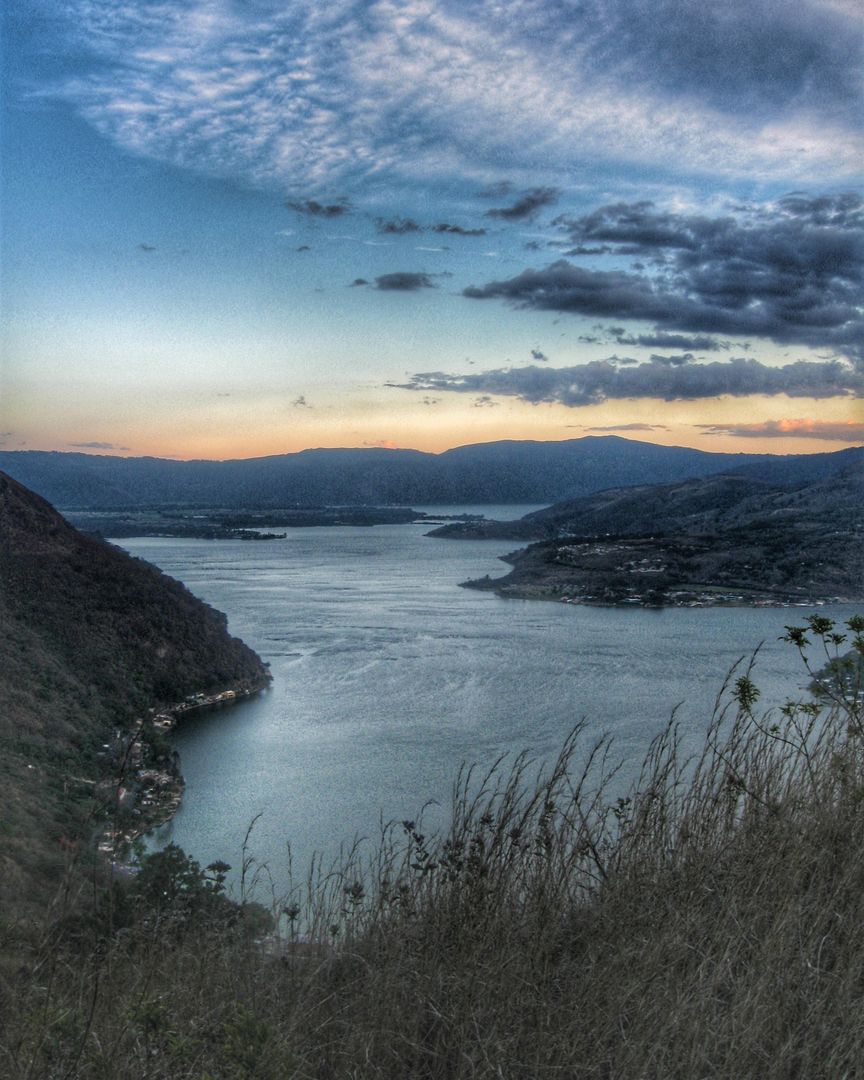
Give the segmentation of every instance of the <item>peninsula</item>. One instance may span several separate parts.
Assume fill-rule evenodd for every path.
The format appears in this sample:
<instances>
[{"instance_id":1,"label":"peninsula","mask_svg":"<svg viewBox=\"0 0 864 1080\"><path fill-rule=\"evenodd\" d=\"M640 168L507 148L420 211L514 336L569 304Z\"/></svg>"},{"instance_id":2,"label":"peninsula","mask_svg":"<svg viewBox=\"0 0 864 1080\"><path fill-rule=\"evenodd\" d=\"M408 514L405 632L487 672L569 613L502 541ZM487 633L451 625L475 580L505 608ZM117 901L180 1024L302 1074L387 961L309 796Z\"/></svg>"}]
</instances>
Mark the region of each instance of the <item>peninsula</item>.
<instances>
[{"instance_id":1,"label":"peninsula","mask_svg":"<svg viewBox=\"0 0 864 1080\"><path fill-rule=\"evenodd\" d=\"M537 542L503 557L513 568L507 576L464 582L467 587L491 590L503 597L601 604L702 606L717 604L809 604L864 598L864 455L859 449L826 456L815 476L766 468L668 484L615 489L558 504L514 522L478 522L444 526L429 534L437 537L533 539Z\"/></svg>"}]
</instances>

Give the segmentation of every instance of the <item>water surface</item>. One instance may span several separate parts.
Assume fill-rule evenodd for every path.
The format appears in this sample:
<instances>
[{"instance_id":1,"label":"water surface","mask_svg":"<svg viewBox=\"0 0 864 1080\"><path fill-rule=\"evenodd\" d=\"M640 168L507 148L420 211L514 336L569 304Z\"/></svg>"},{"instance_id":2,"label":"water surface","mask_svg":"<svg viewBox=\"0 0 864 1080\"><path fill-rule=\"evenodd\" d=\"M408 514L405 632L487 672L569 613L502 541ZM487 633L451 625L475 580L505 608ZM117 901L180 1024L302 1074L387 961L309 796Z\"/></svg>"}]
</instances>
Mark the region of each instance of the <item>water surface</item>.
<instances>
[{"instance_id":1,"label":"water surface","mask_svg":"<svg viewBox=\"0 0 864 1080\"><path fill-rule=\"evenodd\" d=\"M612 732L620 755L633 766L676 707L694 746L699 744L724 675L734 662L764 642L756 673L765 704L779 704L805 683L796 655L778 641L784 626L808 614L797 609L610 609L510 600L457 587L464 579L507 571L497 557L517 546L509 541L435 540L424 536L424 526L395 526L289 529L285 540L262 543L151 538L123 539L122 546L184 582L194 593L228 615L230 628L272 665L273 687L254 700L185 722L175 736L187 785L183 806L157 842L175 841L204 864L219 857L237 866L245 829L258 813L251 848L283 886L289 842L296 866L305 866L314 850L333 856L356 835L376 835L382 819L414 817L427 800L447 804L453 778L462 761L491 762L498 754L529 748L542 758L554 754L575 723L585 717L593 734ZM821 608L825 613L847 618L852 608Z\"/></svg>"}]
</instances>

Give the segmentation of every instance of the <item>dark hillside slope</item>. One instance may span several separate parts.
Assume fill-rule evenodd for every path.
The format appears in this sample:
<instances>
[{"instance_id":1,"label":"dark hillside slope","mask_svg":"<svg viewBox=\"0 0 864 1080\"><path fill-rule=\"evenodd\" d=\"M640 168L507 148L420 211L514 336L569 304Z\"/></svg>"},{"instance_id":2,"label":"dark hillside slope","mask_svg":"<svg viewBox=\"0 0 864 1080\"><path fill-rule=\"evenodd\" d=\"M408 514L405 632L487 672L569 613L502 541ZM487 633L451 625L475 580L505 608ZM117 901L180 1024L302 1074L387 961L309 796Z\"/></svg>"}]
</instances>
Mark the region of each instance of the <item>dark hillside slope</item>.
<instances>
[{"instance_id":1,"label":"dark hillside slope","mask_svg":"<svg viewBox=\"0 0 864 1080\"><path fill-rule=\"evenodd\" d=\"M834 522L841 528L851 520L860 520L864 499L864 448L852 448L840 452L770 460L707 476L694 476L664 484L635 484L615 487L564 500L512 522L485 521L449 524L432 531L430 535L447 538L504 538L528 540L561 536L638 535L708 531L752 524L756 520L809 517L814 524Z\"/></svg>"},{"instance_id":2,"label":"dark hillside slope","mask_svg":"<svg viewBox=\"0 0 864 1080\"><path fill-rule=\"evenodd\" d=\"M506 578L472 583L506 596L549 599L564 598L603 603L642 602L658 606L667 603L810 603L833 598L860 600L864 594L864 469L852 457L844 470L801 487L782 487L740 475L717 476L668 485L618 489L559 504L514 523L519 538L541 537L539 542L506 558L515 568ZM450 525L431 534L440 536L467 535L466 526ZM504 536L507 523L494 523ZM473 525L475 535L484 535L483 530Z\"/></svg>"},{"instance_id":3,"label":"dark hillside slope","mask_svg":"<svg viewBox=\"0 0 864 1080\"><path fill-rule=\"evenodd\" d=\"M109 767L100 751L116 725L127 726L150 707L174 703L191 693L251 688L267 681L266 668L250 649L227 633L225 618L152 566L98 540L78 533L45 501L0 472L0 740L0 896L50 880L62 858L61 848L83 835L94 788Z\"/></svg>"},{"instance_id":4,"label":"dark hillside slope","mask_svg":"<svg viewBox=\"0 0 864 1080\"><path fill-rule=\"evenodd\" d=\"M843 452L825 456L818 469L805 467L797 474L783 467L754 476L750 469L660 486L651 485L615 489L563 502L526 516L523 520L547 529L547 534L595 535L602 534L634 535L670 532L700 532L751 524L758 520L804 519L825 524L836 521L838 526L860 519L864 510L864 455Z\"/></svg>"},{"instance_id":5,"label":"dark hillside slope","mask_svg":"<svg viewBox=\"0 0 864 1080\"><path fill-rule=\"evenodd\" d=\"M736 474L788 487L802 486L824 480L841 473L850 473L857 470L864 474L864 445L831 452L770 458L741 465L733 470Z\"/></svg>"}]
</instances>

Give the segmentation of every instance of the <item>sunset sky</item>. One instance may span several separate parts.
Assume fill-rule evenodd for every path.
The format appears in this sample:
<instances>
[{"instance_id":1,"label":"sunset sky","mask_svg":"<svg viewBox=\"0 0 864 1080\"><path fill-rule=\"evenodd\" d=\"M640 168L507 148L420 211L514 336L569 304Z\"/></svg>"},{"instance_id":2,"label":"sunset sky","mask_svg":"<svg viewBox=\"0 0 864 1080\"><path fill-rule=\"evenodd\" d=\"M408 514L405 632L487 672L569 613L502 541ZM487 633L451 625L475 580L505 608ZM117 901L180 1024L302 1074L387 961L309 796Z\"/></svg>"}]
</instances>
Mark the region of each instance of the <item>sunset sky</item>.
<instances>
[{"instance_id":1,"label":"sunset sky","mask_svg":"<svg viewBox=\"0 0 864 1080\"><path fill-rule=\"evenodd\" d=\"M864 201L864 7L856 0L398 0L271 3L267 0L8 0L3 16L1 444L6 448L212 458L249 457L319 446L386 445L432 450L502 438L563 439L604 432L705 449L786 453L833 450L864 442Z\"/></svg>"}]
</instances>

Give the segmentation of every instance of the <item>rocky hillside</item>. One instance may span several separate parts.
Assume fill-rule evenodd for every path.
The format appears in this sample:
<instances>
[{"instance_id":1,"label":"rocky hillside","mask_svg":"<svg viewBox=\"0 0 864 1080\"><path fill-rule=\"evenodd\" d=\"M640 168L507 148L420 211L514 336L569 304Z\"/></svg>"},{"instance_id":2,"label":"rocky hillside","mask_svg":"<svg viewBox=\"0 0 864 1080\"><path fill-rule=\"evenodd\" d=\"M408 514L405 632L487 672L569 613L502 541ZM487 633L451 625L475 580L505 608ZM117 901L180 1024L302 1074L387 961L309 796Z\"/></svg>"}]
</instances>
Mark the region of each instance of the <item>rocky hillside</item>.
<instances>
[{"instance_id":1,"label":"rocky hillside","mask_svg":"<svg viewBox=\"0 0 864 1080\"><path fill-rule=\"evenodd\" d=\"M545 539L505 559L515 567L507 577L470 583L508 596L606 603L799 603L835 598L860 599L864 596L864 464L856 453L843 458L844 470L791 488L744 475L717 476L667 485L617 489L550 507L511 524L491 523L446 526L432 535L446 536L496 536Z\"/></svg>"},{"instance_id":2,"label":"rocky hillside","mask_svg":"<svg viewBox=\"0 0 864 1080\"><path fill-rule=\"evenodd\" d=\"M196 599L187 589L152 566L105 543L77 532L44 500L0 472L0 734L0 900L51 885L70 851L86 849L94 827L91 816L96 788L119 767L106 748L118 728L128 728L153 707L173 704L193 693L262 687L268 678L265 666L247 646L227 633L225 616Z\"/></svg>"},{"instance_id":3,"label":"rocky hillside","mask_svg":"<svg viewBox=\"0 0 864 1080\"><path fill-rule=\"evenodd\" d=\"M635 536L669 533L701 533L748 526L760 520L789 521L810 519L843 525L860 516L864 500L864 447L837 452L775 461L706 477L693 477L667 484L645 484L614 488L557 503L513 522L483 521L445 525L429 533L435 537L465 539L505 538L526 540L573 536Z\"/></svg>"}]
</instances>

